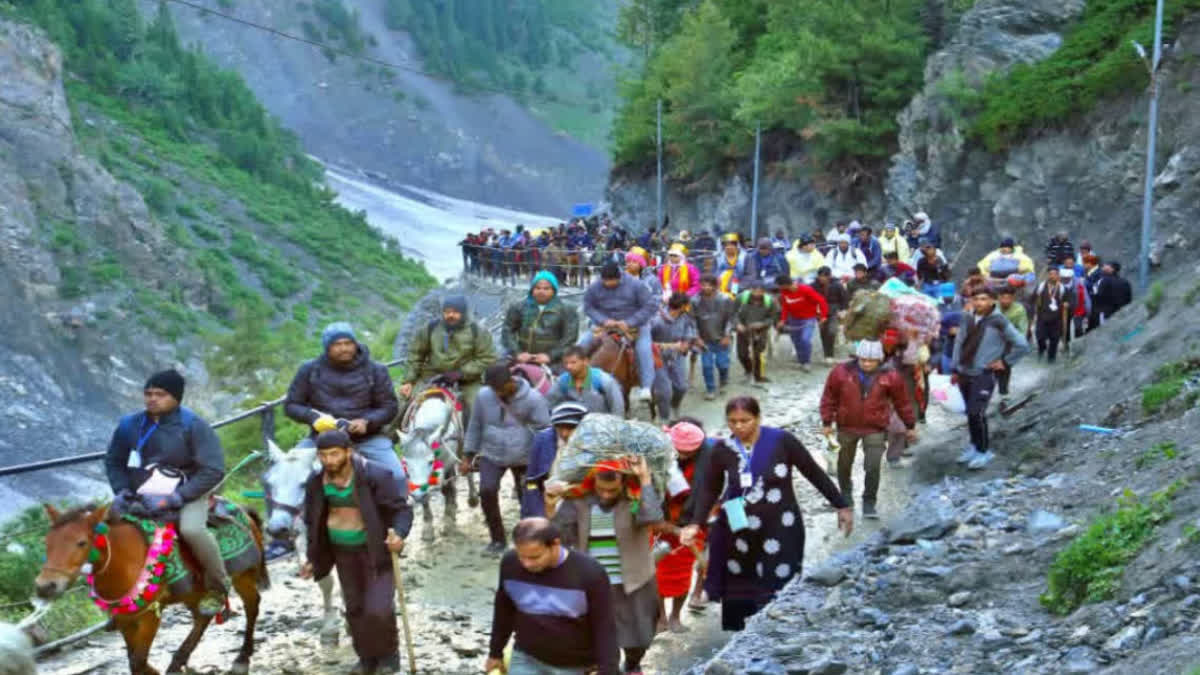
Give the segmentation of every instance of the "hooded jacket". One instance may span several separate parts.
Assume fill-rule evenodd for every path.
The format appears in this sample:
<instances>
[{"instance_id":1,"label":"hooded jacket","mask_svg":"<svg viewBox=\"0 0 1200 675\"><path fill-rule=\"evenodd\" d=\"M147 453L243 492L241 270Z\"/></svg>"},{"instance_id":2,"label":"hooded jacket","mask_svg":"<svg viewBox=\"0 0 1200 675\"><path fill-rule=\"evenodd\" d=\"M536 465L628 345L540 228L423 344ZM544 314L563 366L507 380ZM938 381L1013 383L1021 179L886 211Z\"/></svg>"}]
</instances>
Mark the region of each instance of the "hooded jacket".
<instances>
[{"instance_id":1,"label":"hooded jacket","mask_svg":"<svg viewBox=\"0 0 1200 675\"><path fill-rule=\"evenodd\" d=\"M678 317L672 318L667 309L663 307L651 322L651 338L656 343L674 343L682 341L691 341L697 337L696 325L688 312L680 313ZM662 355L665 360L669 361L681 356L676 350L664 350Z\"/></svg>"},{"instance_id":2,"label":"hooded jacket","mask_svg":"<svg viewBox=\"0 0 1200 675\"><path fill-rule=\"evenodd\" d=\"M398 414L399 404L386 366L371 360L368 348L359 343L357 356L346 368L331 362L326 354L302 364L291 382L284 403L285 414L291 419L305 425L311 425L323 412L338 418L351 419L362 418L367 420L367 434L351 438L356 441L378 433ZM316 430L310 430L312 435L316 436Z\"/></svg>"},{"instance_id":3,"label":"hooded jacket","mask_svg":"<svg viewBox=\"0 0 1200 675\"><path fill-rule=\"evenodd\" d=\"M560 362L566 349L576 342L579 334L578 313L574 307L562 302L558 296L559 287L557 277L544 270L538 272L532 280L529 293L524 300L511 304L506 311L501 336L502 347L509 356L524 352L534 354L547 353L554 364ZM532 288L538 281L549 281L554 288L556 294L544 305L538 305L532 295Z\"/></svg>"},{"instance_id":4,"label":"hooded jacket","mask_svg":"<svg viewBox=\"0 0 1200 675\"><path fill-rule=\"evenodd\" d=\"M1030 351L1030 347L1024 335L1017 330L996 305L991 313L983 317L979 317L973 312L964 313L954 344L952 359L954 371L969 376L977 376L983 373L988 364L1001 359L1010 367ZM970 329L977 321L986 323L983 336L972 363L962 363L962 347Z\"/></svg>"},{"instance_id":5,"label":"hooded jacket","mask_svg":"<svg viewBox=\"0 0 1200 675\"><path fill-rule=\"evenodd\" d=\"M978 268L985 278L991 278L1000 279L1005 278L1014 273L1021 275L1027 283L1032 283L1036 280L1034 261L1024 253L1022 247L1015 246L1012 254L1002 254L999 248L991 252L978 262Z\"/></svg>"},{"instance_id":6,"label":"hooded jacket","mask_svg":"<svg viewBox=\"0 0 1200 675\"><path fill-rule=\"evenodd\" d=\"M864 435L887 431L893 408L907 429L914 429L916 421L912 404L904 381L900 374L890 362L883 362L875 372L868 374L861 370L855 358L834 367L827 378L820 402L820 414L823 425L830 426L836 421L838 431Z\"/></svg>"},{"instance_id":7,"label":"hooded jacket","mask_svg":"<svg viewBox=\"0 0 1200 675\"><path fill-rule=\"evenodd\" d=\"M867 262L861 250L851 244L846 251L842 251L839 246L835 245L826 258L826 264L830 266L834 278L842 280L854 277L854 265L862 263L866 266Z\"/></svg>"},{"instance_id":8,"label":"hooded jacket","mask_svg":"<svg viewBox=\"0 0 1200 675\"><path fill-rule=\"evenodd\" d=\"M877 239L882 253L885 257L889 252L896 252L900 261L908 261L911 257L910 248L906 239L898 234L888 237L882 234Z\"/></svg>"},{"instance_id":9,"label":"hooded jacket","mask_svg":"<svg viewBox=\"0 0 1200 675\"><path fill-rule=\"evenodd\" d=\"M469 458L479 454L501 466L523 466L528 465L534 433L550 424L549 408L545 399L522 379L517 378L517 391L509 402L503 402L491 387L485 386L480 389L470 410L470 418L464 444L464 452Z\"/></svg>"},{"instance_id":10,"label":"hooded jacket","mask_svg":"<svg viewBox=\"0 0 1200 675\"><path fill-rule=\"evenodd\" d=\"M799 283L811 284L815 280L818 270L827 263L825 257L816 247L810 252L802 251L797 241L797 246L793 247L787 254L786 258L789 265L791 276Z\"/></svg>"},{"instance_id":11,"label":"hooded jacket","mask_svg":"<svg viewBox=\"0 0 1200 675\"><path fill-rule=\"evenodd\" d=\"M478 382L486 368L496 362L497 356L491 334L477 324L473 325L468 316L464 314L459 326L452 331L447 329L443 320L439 319L432 323L417 328L410 342L405 370L404 383L408 384L426 381L434 376L454 371L460 372L462 378L461 383L468 384Z\"/></svg>"},{"instance_id":12,"label":"hooded jacket","mask_svg":"<svg viewBox=\"0 0 1200 675\"><path fill-rule=\"evenodd\" d=\"M590 285L584 296L584 312L593 323L598 326L608 320L621 320L633 327L643 327L651 320L659 306L660 297L653 294L645 282L635 278L623 272L617 288L610 289L603 285L603 279L598 279Z\"/></svg>"}]
</instances>

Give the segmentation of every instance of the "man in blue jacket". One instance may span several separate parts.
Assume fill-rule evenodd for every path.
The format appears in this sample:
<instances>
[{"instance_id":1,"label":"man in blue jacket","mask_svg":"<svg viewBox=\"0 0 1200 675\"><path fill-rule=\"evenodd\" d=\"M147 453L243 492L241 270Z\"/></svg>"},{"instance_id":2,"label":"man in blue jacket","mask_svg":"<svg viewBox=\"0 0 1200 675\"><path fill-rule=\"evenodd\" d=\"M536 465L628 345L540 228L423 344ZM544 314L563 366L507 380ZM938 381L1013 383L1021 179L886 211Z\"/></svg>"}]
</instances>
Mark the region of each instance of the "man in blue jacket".
<instances>
[{"instance_id":1,"label":"man in blue jacket","mask_svg":"<svg viewBox=\"0 0 1200 675\"><path fill-rule=\"evenodd\" d=\"M649 323L654 316L658 307L659 299L653 295L645 283L623 272L616 263L608 262L601 269L601 278L591 284L584 296L584 311L592 323L592 330L584 332L579 341L579 345L589 349L595 337L604 330L613 330L628 333L636 329L635 348L640 386L630 391L630 401L648 401L655 374Z\"/></svg>"},{"instance_id":2,"label":"man in blue jacket","mask_svg":"<svg viewBox=\"0 0 1200 675\"><path fill-rule=\"evenodd\" d=\"M866 261L869 276L875 277L882 263L882 250L878 239L873 236L871 227L863 226L857 231L857 239L854 244L863 254Z\"/></svg>"},{"instance_id":3,"label":"man in blue jacket","mask_svg":"<svg viewBox=\"0 0 1200 675\"><path fill-rule=\"evenodd\" d=\"M765 284L781 275L790 275L790 267L783 252L775 251L769 238L763 237L758 240L755 251L748 253L746 257L745 272L740 284L742 289L748 288L747 281L752 280L758 280Z\"/></svg>"},{"instance_id":4,"label":"man in blue jacket","mask_svg":"<svg viewBox=\"0 0 1200 675\"><path fill-rule=\"evenodd\" d=\"M567 401L554 407L550 415L551 427L538 432L534 436L533 447L521 491L521 503L520 512L522 518L548 515L545 500L545 485L557 454L558 449L569 441L577 426L589 412L583 404L573 401Z\"/></svg>"},{"instance_id":5,"label":"man in blue jacket","mask_svg":"<svg viewBox=\"0 0 1200 675\"><path fill-rule=\"evenodd\" d=\"M230 583L216 538L206 528L209 493L221 482L225 472L223 452L218 438L212 428L192 411L180 405L185 390L185 379L176 371L172 369L152 374L143 389L145 410L122 418L110 441L105 458L106 473L115 497L113 508L119 513L128 512L137 504L152 515L167 515L178 511L179 532L204 570L206 594L199 605L199 612L206 617L216 616L223 607ZM171 493L159 494L139 489L156 471L161 476L182 478Z\"/></svg>"}]
</instances>

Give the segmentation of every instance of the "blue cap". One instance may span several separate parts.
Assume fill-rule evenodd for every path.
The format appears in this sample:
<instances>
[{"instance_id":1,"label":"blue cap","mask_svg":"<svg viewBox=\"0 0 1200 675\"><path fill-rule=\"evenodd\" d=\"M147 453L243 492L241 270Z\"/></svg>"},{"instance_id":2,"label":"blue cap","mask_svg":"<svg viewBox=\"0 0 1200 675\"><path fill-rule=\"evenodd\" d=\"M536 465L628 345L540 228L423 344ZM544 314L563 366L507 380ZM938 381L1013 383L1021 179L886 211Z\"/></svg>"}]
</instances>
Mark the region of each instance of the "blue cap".
<instances>
[{"instance_id":1,"label":"blue cap","mask_svg":"<svg viewBox=\"0 0 1200 675\"><path fill-rule=\"evenodd\" d=\"M321 340L323 349L328 350L333 343L340 339L347 338L357 342L357 338L351 325L348 322L340 321L331 323L324 329L321 336Z\"/></svg>"}]
</instances>

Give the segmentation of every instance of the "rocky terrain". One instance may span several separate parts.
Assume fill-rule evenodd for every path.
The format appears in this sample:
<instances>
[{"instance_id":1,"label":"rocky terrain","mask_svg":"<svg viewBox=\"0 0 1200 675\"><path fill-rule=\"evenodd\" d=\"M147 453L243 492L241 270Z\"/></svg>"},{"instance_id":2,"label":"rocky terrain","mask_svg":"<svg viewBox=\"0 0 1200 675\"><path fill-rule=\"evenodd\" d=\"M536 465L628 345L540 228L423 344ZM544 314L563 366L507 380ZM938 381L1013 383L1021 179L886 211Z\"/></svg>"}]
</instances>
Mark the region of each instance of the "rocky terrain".
<instances>
[{"instance_id":1,"label":"rocky terrain","mask_svg":"<svg viewBox=\"0 0 1200 675\"><path fill-rule=\"evenodd\" d=\"M1193 363L1199 353L1193 307L1200 294L1195 268L1187 267L1168 278L1166 297L1153 313L1139 302L1097 332L1074 344L1068 362L1045 368L1042 380L1024 383L1017 391L1036 392L1038 398L1010 418L991 424L999 458L981 475L969 475L953 461L966 439L962 427L923 440L911 474L919 498L866 542L809 568L805 579L788 586L778 600L697 673L861 673L1186 673L1200 663L1200 537L1200 488L1195 455L1200 432L1199 383ZM1055 558L1075 540L1090 535L1102 548L1121 546L1122 532L1097 533L1096 518L1137 503L1156 513L1152 531L1127 561L1109 570L1112 590L1060 616L1038 604ZM1180 385L1161 397L1154 393L1167 372L1182 372ZM1078 429L1081 423L1117 430L1099 434ZM1016 371L1044 370L1031 360Z\"/></svg>"},{"instance_id":2,"label":"rocky terrain","mask_svg":"<svg viewBox=\"0 0 1200 675\"><path fill-rule=\"evenodd\" d=\"M1039 250L1052 232L1066 228L1077 239L1091 239L1102 256L1125 260L1129 270L1140 243L1140 220L1145 161L1146 95L1141 89L1102 103L1082 119L1064 128L1045 128L1006 153L992 154L965 139L966 120L959 99L990 76L1015 64L1042 60L1061 43L1063 33L1084 10L1083 0L979 0L964 16L948 44L927 61L924 89L899 116L899 147L887 175L853 174L833 179L813 175L802 147L765 153L758 208L760 232L782 229L795 235L840 219L862 218L871 223L905 220L907 212L926 211L942 229L947 251L965 250L963 260L978 260L1007 233ZM1185 241L1195 239L1200 165L1195 114L1200 46L1200 22L1194 17L1179 28L1179 49L1161 68L1159 139L1155 199L1156 257L1160 262ZM668 183L663 202L674 227L749 231L752 166L747 160L715 187ZM652 175L614 175L606 195L617 220L640 228L654 221L655 181Z\"/></svg>"},{"instance_id":3,"label":"rocky terrain","mask_svg":"<svg viewBox=\"0 0 1200 675\"><path fill-rule=\"evenodd\" d=\"M465 199L543 213L568 213L572 203L592 201L601 195L609 164L602 148L591 147L555 131L520 103L501 95L462 93L453 83L422 74L423 64L409 36L386 27L383 0L346 0L345 5L357 12L362 31L375 39L363 55L403 68L378 67L344 55L333 60L311 45L293 41L185 7L171 5L183 43L200 45L217 63L239 73L267 108L299 135L307 150L327 161L368 171L380 180L413 185ZM281 0L235 3L201 0L198 4L294 35L304 35L303 22L321 22L292 2ZM582 47L580 68L606 69L608 65L590 58ZM158 0L141 0L146 15L153 15Z\"/></svg>"}]
</instances>

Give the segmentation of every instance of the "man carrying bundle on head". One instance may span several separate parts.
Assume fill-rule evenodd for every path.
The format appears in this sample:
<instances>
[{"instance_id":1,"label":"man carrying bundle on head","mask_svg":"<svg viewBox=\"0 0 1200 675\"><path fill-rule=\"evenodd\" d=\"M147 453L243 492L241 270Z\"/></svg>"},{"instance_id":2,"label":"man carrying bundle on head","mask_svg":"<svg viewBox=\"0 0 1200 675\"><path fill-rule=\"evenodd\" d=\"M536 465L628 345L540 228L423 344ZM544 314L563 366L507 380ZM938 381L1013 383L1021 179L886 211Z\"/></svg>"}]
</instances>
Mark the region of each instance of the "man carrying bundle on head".
<instances>
[{"instance_id":1,"label":"man carrying bundle on head","mask_svg":"<svg viewBox=\"0 0 1200 675\"><path fill-rule=\"evenodd\" d=\"M562 533L563 543L596 559L606 569L611 585L613 612L616 618L616 638L625 655L624 673L641 675L641 661L655 635L659 605L654 563L650 543L650 535L663 519L662 502L653 484L649 467L644 457L634 456L624 459L605 459L592 468L582 482L568 490L553 519Z\"/></svg>"}]
</instances>

